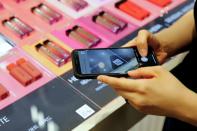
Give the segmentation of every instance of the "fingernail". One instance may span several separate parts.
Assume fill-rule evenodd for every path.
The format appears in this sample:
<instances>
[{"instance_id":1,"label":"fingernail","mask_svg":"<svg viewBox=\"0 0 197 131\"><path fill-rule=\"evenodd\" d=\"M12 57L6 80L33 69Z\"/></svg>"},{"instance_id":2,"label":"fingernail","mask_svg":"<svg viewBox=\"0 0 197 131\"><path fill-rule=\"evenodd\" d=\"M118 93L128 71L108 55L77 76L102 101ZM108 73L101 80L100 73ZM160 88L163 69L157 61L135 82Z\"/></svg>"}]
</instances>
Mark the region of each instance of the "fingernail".
<instances>
[{"instance_id":1,"label":"fingernail","mask_svg":"<svg viewBox=\"0 0 197 131\"><path fill-rule=\"evenodd\" d=\"M100 78L100 76L97 76L98 81Z\"/></svg>"},{"instance_id":2,"label":"fingernail","mask_svg":"<svg viewBox=\"0 0 197 131\"><path fill-rule=\"evenodd\" d=\"M141 56L145 57L146 55L147 57L147 50L145 49L140 49L140 52L139 52Z\"/></svg>"},{"instance_id":3,"label":"fingernail","mask_svg":"<svg viewBox=\"0 0 197 131\"><path fill-rule=\"evenodd\" d=\"M133 74L133 71L129 71L128 74L128 75Z\"/></svg>"},{"instance_id":4,"label":"fingernail","mask_svg":"<svg viewBox=\"0 0 197 131\"><path fill-rule=\"evenodd\" d=\"M97 79L98 80L102 82L102 76L98 76Z\"/></svg>"},{"instance_id":5,"label":"fingernail","mask_svg":"<svg viewBox=\"0 0 197 131\"><path fill-rule=\"evenodd\" d=\"M131 73L133 71L129 71L126 73Z\"/></svg>"}]
</instances>

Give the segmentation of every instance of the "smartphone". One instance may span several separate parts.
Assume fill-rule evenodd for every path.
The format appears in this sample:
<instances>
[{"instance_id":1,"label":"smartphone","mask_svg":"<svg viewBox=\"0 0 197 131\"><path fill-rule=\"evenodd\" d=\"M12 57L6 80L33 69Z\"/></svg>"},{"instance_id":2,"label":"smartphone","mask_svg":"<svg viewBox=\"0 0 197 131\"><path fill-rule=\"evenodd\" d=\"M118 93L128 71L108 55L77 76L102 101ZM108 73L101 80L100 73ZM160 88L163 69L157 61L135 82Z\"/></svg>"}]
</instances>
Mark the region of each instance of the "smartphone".
<instances>
[{"instance_id":1,"label":"smartphone","mask_svg":"<svg viewBox=\"0 0 197 131\"><path fill-rule=\"evenodd\" d=\"M72 55L72 62L73 66L74 74L75 77L81 79L93 79L97 78L97 76L101 75L105 75L117 77L126 77L128 76L127 72L131 70L133 70L139 68L139 67L152 66L158 65L158 61L153 51L149 46L149 51L147 56L145 57L141 57L137 49L137 47L128 47L124 48L120 47L122 48L107 48L87 49L79 49L73 50Z\"/></svg>"}]
</instances>

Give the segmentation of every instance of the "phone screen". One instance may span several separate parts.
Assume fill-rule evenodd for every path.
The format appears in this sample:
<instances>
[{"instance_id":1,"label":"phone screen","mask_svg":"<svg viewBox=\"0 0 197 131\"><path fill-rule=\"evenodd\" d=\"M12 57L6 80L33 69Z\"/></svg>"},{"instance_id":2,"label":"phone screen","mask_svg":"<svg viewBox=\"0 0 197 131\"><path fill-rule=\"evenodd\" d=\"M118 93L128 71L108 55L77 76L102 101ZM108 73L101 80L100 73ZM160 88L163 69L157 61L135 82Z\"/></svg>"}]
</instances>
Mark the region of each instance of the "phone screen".
<instances>
[{"instance_id":1,"label":"phone screen","mask_svg":"<svg viewBox=\"0 0 197 131\"><path fill-rule=\"evenodd\" d=\"M124 76L128 76L127 72L131 70L138 69L136 68L147 66L153 66L158 65L158 62L152 49L150 48L149 47L148 55L145 57L141 57L136 47L127 47L125 48L111 48L91 49L82 49L74 50L72 53L72 60L74 71L74 75L78 78L95 78L99 75L108 75L117 77Z\"/></svg>"},{"instance_id":2,"label":"phone screen","mask_svg":"<svg viewBox=\"0 0 197 131\"><path fill-rule=\"evenodd\" d=\"M103 49L89 50L82 50L78 52L79 63L81 74L105 74L110 73L123 74L127 74L128 71L134 69L138 68L139 66L138 59L137 61L135 50L131 48L119 48L115 49L111 48L113 49L109 49L101 50Z\"/></svg>"}]
</instances>

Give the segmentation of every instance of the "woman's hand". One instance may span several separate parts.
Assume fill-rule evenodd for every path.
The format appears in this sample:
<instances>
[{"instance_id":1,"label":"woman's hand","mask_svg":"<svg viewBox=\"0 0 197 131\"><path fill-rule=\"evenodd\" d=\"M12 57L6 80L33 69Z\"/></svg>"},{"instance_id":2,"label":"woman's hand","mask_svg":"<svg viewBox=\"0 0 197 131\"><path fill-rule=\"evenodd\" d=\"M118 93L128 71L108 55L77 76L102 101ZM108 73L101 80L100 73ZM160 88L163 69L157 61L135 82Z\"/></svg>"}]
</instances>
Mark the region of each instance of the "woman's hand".
<instances>
[{"instance_id":1,"label":"woman's hand","mask_svg":"<svg viewBox=\"0 0 197 131\"><path fill-rule=\"evenodd\" d=\"M160 66L157 66L153 67L146 67L135 70L128 73L129 76L135 79L123 78L117 78L106 76L99 76L98 79L102 82L107 84L111 87L115 89L119 95L123 96L124 98L128 100L131 105L140 111L151 114L168 116L175 117L179 116L182 108L183 104L187 98L188 94L190 95L192 92L189 90L177 79L169 72L164 69Z\"/></svg>"},{"instance_id":2,"label":"woman's hand","mask_svg":"<svg viewBox=\"0 0 197 131\"><path fill-rule=\"evenodd\" d=\"M161 64L165 61L166 58L168 53L165 50L162 42L154 35L146 30L141 30L140 32L139 30L138 36L134 39L124 46L124 47L137 46L139 52L141 56L146 56L148 52L148 45L152 47L155 52L156 55L158 60Z\"/></svg>"}]
</instances>

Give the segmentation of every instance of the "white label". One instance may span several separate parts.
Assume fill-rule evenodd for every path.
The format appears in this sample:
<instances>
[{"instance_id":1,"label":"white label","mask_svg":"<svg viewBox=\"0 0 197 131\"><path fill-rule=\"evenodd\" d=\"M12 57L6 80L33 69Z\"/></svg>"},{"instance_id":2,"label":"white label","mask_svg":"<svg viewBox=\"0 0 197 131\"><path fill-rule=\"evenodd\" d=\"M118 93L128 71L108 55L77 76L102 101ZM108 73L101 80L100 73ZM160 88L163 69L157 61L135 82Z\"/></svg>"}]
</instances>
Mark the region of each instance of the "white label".
<instances>
[{"instance_id":1,"label":"white label","mask_svg":"<svg viewBox=\"0 0 197 131\"><path fill-rule=\"evenodd\" d=\"M10 122L10 121L7 116L4 116L0 118L0 127L4 125L9 122Z\"/></svg>"},{"instance_id":2,"label":"white label","mask_svg":"<svg viewBox=\"0 0 197 131\"><path fill-rule=\"evenodd\" d=\"M78 109L76 111L77 115L78 114L85 119L94 113L95 111L87 105L86 104L84 105Z\"/></svg>"},{"instance_id":3,"label":"white label","mask_svg":"<svg viewBox=\"0 0 197 131\"><path fill-rule=\"evenodd\" d=\"M8 52L9 52L9 50L13 48L10 44L5 41L1 36L0 38L0 57L4 55Z\"/></svg>"}]
</instances>

